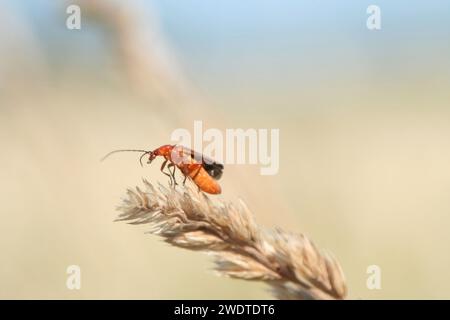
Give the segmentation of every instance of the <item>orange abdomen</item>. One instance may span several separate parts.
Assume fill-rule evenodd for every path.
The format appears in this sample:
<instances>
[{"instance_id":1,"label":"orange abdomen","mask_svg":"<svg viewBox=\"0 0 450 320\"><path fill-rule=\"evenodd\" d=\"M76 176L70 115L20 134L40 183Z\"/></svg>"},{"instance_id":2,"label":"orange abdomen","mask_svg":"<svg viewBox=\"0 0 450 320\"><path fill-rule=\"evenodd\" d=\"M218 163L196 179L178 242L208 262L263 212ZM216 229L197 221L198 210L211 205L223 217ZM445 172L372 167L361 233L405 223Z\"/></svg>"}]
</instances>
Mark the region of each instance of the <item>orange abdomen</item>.
<instances>
[{"instance_id":1,"label":"orange abdomen","mask_svg":"<svg viewBox=\"0 0 450 320\"><path fill-rule=\"evenodd\" d=\"M205 168L201 167L189 171L188 175L201 190L207 193L214 194L220 194L221 192L221 188L217 181L212 178L204 169Z\"/></svg>"}]
</instances>

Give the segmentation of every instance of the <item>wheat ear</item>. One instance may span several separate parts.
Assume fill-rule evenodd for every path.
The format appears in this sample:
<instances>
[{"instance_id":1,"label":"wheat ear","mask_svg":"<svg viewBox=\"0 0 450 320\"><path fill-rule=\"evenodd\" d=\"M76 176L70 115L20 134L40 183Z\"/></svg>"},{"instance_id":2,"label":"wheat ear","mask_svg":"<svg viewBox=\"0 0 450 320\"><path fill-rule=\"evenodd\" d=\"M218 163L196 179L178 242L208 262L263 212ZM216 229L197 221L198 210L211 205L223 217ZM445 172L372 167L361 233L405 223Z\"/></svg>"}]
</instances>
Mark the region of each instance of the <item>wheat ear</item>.
<instances>
[{"instance_id":1,"label":"wheat ear","mask_svg":"<svg viewBox=\"0 0 450 320\"><path fill-rule=\"evenodd\" d=\"M329 254L321 251L304 235L285 232L279 229L264 230L257 226L251 213L242 201L237 205L223 202L217 198L213 200L192 186L177 190L160 186L156 188L144 179L145 192L138 187L134 190L128 190L127 195L120 207L119 221L127 221L132 224L148 224L151 233L161 236L168 244L187 249L212 253L215 257L215 268L220 274L239 279L262 281L267 283L275 297L281 299L344 299L347 292L343 273L337 261Z\"/></svg>"}]
</instances>

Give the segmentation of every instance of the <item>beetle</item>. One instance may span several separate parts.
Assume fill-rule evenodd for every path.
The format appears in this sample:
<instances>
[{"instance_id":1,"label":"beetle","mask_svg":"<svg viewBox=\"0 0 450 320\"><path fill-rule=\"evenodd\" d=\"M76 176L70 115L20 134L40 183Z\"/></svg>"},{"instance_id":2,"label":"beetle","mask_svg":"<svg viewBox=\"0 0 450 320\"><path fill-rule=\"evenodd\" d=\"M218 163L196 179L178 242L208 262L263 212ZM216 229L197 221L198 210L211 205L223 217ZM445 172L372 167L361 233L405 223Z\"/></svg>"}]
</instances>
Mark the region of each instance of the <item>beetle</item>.
<instances>
[{"instance_id":1,"label":"beetle","mask_svg":"<svg viewBox=\"0 0 450 320\"><path fill-rule=\"evenodd\" d=\"M151 163L156 157L163 157L164 160L160 168L161 171L170 178L170 184L174 186L178 185L175 178L175 169L178 168L184 176L184 185L188 176L198 187L201 191L211 194L221 194L221 187L217 181L221 178L224 168L223 164L219 163L212 159L200 153L180 145L164 145L151 151L131 149L115 150L102 157L102 161L111 155L118 152L143 152L139 159L142 166L142 160L147 154L149 157L147 163ZM163 170L167 167L168 173Z\"/></svg>"}]
</instances>

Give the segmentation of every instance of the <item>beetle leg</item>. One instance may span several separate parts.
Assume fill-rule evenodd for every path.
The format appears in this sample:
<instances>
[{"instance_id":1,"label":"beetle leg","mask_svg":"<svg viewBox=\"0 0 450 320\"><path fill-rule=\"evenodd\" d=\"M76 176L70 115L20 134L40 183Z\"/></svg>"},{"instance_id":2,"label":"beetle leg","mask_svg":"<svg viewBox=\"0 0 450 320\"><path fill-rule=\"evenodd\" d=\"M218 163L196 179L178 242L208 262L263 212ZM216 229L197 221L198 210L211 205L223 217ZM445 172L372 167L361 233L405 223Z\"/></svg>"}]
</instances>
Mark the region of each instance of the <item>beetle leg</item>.
<instances>
[{"instance_id":1,"label":"beetle leg","mask_svg":"<svg viewBox=\"0 0 450 320\"><path fill-rule=\"evenodd\" d=\"M174 183L174 187L175 186L179 184L176 182L175 172L176 168L175 164L171 163L166 167L168 167L169 173L170 173L172 178L173 178ZM170 168L173 168L173 171L170 171Z\"/></svg>"},{"instance_id":2,"label":"beetle leg","mask_svg":"<svg viewBox=\"0 0 450 320\"><path fill-rule=\"evenodd\" d=\"M172 176L164 171L166 165L168 161L167 158L162 164L160 169L162 173L163 173L169 177L170 178L169 185L172 186Z\"/></svg>"}]
</instances>

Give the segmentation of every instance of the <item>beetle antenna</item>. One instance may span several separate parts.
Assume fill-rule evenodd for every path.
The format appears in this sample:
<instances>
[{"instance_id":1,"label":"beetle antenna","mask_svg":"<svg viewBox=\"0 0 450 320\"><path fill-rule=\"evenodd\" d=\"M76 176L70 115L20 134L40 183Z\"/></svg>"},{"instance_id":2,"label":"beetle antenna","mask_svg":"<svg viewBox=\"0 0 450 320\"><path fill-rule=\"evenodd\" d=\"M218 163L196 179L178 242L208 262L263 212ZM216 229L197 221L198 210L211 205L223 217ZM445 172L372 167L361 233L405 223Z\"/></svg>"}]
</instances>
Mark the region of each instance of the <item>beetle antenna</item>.
<instances>
[{"instance_id":1,"label":"beetle antenna","mask_svg":"<svg viewBox=\"0 0 450 320\"><path fill-rule=\"evenodd\" d=\"M154 152L150 151L145 151L141 156L139 159L139 161L142 167L143 167L142 159L145 155L150 154L150 155Z\"/></svg>"},{"instance_id":2,"label":"beetle antenna","mask_svg":"<svg viewBox=\"0 0 450 320\"><path fill-rule=\"evenodd\" d=\"M110 156L115 153L122 152L141 152L145 153L143 155L150 153L150 151L135 149L125 149L121 150L115 150L110 152L103 157L102 157L100 161L103 161ZM142 157L141 155L140 162ZM142 166L142 161L141 164Z\"/></svg>"}]
</instances>

